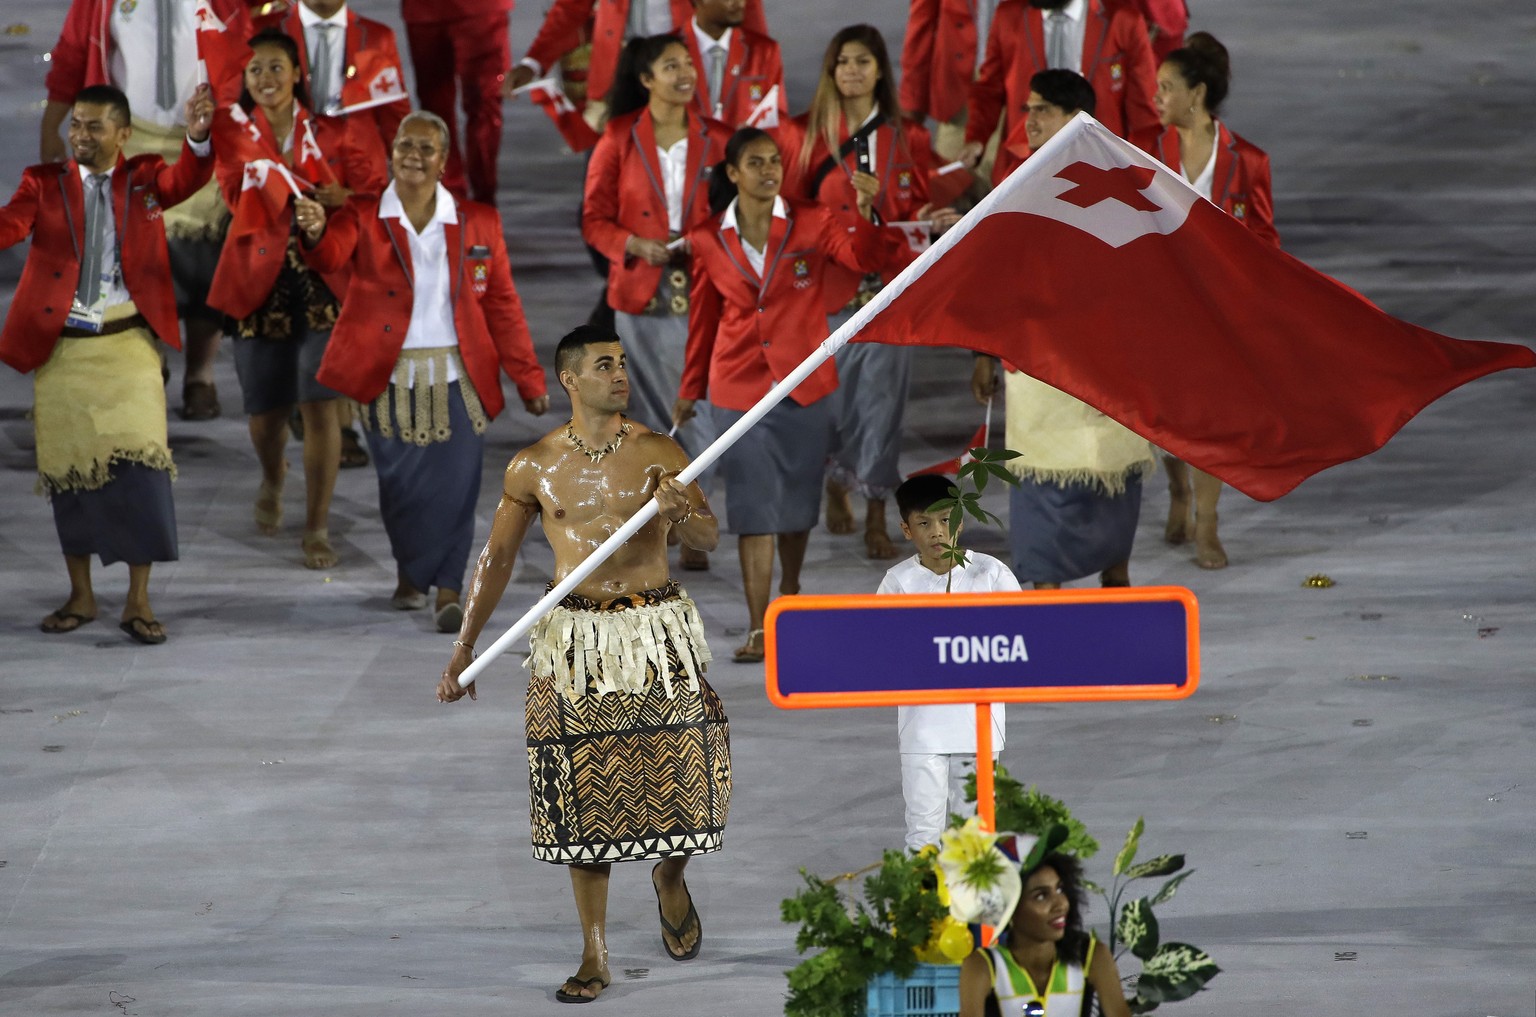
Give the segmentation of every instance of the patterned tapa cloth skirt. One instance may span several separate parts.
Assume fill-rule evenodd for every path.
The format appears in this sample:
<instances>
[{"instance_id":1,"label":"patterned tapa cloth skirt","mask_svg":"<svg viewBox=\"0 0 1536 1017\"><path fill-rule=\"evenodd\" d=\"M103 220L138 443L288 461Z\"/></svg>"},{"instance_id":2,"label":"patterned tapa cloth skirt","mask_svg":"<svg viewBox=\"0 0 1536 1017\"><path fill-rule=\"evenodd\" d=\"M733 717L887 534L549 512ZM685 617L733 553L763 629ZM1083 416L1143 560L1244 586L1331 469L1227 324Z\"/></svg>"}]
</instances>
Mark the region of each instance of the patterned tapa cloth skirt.
<instances>
[{"instance_id":1,"label":"patterned tapa cloth skirt","mask_svg":"<svg viewBox=\"0 0 1536 1017\"><path fill-rule=\"evenodd\" d=\"M556 864L593 864L708 853L721 849L731 790L729 729L722 703L701 674L710 658L696 609L676 583L605 602L571 594L533 630L526 718L533 856Z\"/></svg>"}]
</instances>

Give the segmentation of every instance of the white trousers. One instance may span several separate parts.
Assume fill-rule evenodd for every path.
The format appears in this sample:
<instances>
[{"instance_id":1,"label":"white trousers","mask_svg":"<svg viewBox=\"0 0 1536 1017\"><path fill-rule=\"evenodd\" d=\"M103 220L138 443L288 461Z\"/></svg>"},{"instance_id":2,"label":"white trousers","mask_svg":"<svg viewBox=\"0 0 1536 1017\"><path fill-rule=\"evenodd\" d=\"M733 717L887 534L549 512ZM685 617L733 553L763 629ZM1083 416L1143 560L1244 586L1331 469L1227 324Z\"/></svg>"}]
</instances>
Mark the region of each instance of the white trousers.
<instances>
[{"instance_id":1,"label":"white trousers","mask_svg":"<svg viewBox=\"0 0 1536 1017\"><path fill-rule=\"evenodd\" d=\"M916 851L930 844L939 845L941 832L948 827L949 815L954 814L968 817L976 813L975 802L966 802L965 787L967 779L974 771L974 755L965 753L945 754L900 753L902 787L905 804L906 848Z\"/></svg>"}]
</instances>

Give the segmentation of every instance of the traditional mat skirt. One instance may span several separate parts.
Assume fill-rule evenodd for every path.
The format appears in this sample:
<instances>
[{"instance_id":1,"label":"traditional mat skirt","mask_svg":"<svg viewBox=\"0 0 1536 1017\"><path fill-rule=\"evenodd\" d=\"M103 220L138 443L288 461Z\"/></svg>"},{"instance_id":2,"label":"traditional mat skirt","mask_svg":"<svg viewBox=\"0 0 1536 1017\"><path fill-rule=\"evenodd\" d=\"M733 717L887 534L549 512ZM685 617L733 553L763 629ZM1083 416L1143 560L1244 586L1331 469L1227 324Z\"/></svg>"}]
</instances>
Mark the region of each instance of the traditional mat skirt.
<instances>
[{"instance_id":1,"label":"traditional mat skirt","mask_svg":"<svg viewBox=\"0 0 1536 1017\"><path fill-rule=\"evenodd\" d=\"M674 582L665 587L602 603L571 594L533 630L526 718L533 856L557 864L593 864L708 853L721 849L731 790L729 729L722 703L701 674L709 658L696 608Z\"/></svg>"},{"instance_id":2,"label":"traditional mat skirt","mask_svg":"<svg viewBox=\"0 0 1536 1017\"><path fill-rule=\"evenodd\" d=\"M908 392L912 351L910 347L867 343L849 343L835 354L839 386L833 397L836 402L836 420L828 473L845 487L868 499L887 499L901 482L899 459L904 410ZM829 318L829 326L833 332L855 313L844 310Z\"/></svg>"}]
</instances>

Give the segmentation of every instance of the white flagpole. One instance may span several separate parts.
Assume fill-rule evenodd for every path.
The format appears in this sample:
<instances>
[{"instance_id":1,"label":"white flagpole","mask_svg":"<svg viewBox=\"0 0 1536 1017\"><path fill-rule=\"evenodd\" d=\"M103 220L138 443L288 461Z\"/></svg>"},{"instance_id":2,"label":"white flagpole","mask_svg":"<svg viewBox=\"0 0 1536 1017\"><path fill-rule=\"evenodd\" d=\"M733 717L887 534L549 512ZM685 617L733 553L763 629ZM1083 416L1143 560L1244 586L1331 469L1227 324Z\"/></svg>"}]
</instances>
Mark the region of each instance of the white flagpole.
<instances>
[{"instance_id":1,"label":"white flagpole","mask_svg":"<svg viewBox=\"0 0 1536 1017\"><path fill-rule=\"evenodd\" d=\"M686 485L692 482L730 448L747 431L857 334L869 320L886 308L906 287L959 241L1029 176L1030 162L1026 162L875 295L873 299L819 345L795 370L774 386L762 399L677 476L678 483ZM481 654L459 676L460 687L466 687L487 669L489 663L527 635L536 622L586 579L659 511L654 499L650 500ZM1046 148L1066 141L1065 136L1075 134L1093 119L1081 113L1046 144Z\"/></svg>"}]
</instances>

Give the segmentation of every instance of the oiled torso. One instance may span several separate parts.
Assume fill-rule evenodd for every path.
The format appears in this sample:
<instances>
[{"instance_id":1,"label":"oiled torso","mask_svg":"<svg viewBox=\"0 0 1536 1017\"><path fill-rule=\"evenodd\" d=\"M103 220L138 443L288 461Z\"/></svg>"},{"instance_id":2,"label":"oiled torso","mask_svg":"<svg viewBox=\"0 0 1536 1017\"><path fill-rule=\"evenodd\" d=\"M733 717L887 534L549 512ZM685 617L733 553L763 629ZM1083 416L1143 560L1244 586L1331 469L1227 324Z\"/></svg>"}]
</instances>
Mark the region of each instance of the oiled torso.
<instances>
[{"instance_id":1,"label":"oiled torso","mask_svg":"<svg viewBox=\"0 0 1536 1017\"><path fill-rule=\"evenodd\" d=\"M536 505L555 558L555 581L563 579L651 499L662 476L679 471L686 462L675 442L631 421L632 430L617 449L596 462L570 442L562 426L519 454L508 470L507 495L525 506ZM650 520L575 590L594 599L606 599L664 585L669 579L666 544L668 524L659 517Z\"/></svg>"}]
</instances>

